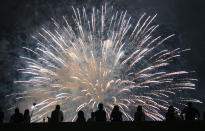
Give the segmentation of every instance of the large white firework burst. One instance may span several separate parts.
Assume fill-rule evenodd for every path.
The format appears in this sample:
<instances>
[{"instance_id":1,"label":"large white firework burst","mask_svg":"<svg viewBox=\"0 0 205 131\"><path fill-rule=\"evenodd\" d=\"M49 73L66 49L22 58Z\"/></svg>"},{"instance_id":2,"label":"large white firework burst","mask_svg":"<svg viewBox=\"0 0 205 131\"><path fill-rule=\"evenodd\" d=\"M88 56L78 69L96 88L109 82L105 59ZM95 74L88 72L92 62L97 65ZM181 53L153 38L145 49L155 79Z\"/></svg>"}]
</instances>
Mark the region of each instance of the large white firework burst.
<instances>
[{"instance_id":1,"label":"large white firework burst","mask_svg":"<svg viewBox=\"0 0 205 131\"><path fill-rule=\"evenodd\" d=\"M152 38L152 34L158 26L151 24L157 15L150 17L146 17L146 14L142 14L136 24L131 24L131 17L128 17L126 11L107 11L106 6L102 6L99 10L94 7L90 13L86 13L85 7L81 10L73 8L72 24L69 24L69 19L63 16L64 25L60 25L53 18L53 23L56 27L53 31L43 28L41 33L33 37L39 46L34 50L23 47L35 54L38 58L20 57L26 62L26 67L20 71L28 77L24 80L14 82L24 84L27 89L21 95L18 99L31 100L37 100L37 104L33 113L32 121L42 121L43 117L49 116L55 105L60 104L66 117L66 121L75 120L77 111L82 110L87 111L88 115L92 110L96 110L98 103L103 102L108 117L114 105L118 105L127 120L133 120L133 111L138 105L142 105L146 115L154 120L163 120L164 116L160 111L167 110L168 106L173 103L173 99L177 103L182 104L188 101L201 102L191 98L185 98L175 95L176 92L188 89L195 89L194 79L187 77L188 71L172 71L167 68L170 62L176 57L180 56L181 52L186 51L179 48L172 50L167 49L157 50L162 43L174 35L163 38L160 36Z\"/></svg>"}]
</instances>

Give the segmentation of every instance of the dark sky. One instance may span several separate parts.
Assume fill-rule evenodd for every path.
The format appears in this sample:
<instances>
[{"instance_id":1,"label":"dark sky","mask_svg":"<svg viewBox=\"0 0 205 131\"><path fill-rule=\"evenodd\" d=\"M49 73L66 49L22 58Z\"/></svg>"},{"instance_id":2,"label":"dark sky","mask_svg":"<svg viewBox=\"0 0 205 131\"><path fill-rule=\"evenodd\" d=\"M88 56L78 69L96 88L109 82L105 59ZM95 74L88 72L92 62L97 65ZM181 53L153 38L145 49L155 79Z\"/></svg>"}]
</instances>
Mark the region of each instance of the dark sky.
<instances>
[{"instance_id":1,"label":"dark sky","mask_svg":"<svg viewBox=\"0 0 205 131\"><path fill-rule=\"evenodd\" d=\"M158 22L162 28L161 29L166 27L170 32L176 34L176 44L183 48L191 48L191 51L184 56L184 57L189 65L190 69L196 71L196 76L199 80L196 86L197 88L196 92L199 99L203 101L205 100L205 44L204 40L205 28L205 0L116 0L114 3L120 8L127 9L131 15L135 15L135 12L146 12L152 14L158 13L158 16L156 22ZM3 1L1 0L0 3L0 69L1 73L0 78L0 100L6 102L5 94L12 91L12 81L16 79L18 73L14 70L17 65L16 64L18 57L17 53L22 45L17 45L14 41L18 40L22 40L26 37L42 24L45 24L49 18L56 15L64 12L60 7L61 5L70 7L70 5L74 5L87 4L86 0L71 0L68 2L63 2L63 0L56 1L40 0L7 0ZM88 0L88 3L92 5L93 2L95 5L102 2L102 0ZM205 111L205 104L195 104L201 111Z\"/></svg>"}]
</instances>

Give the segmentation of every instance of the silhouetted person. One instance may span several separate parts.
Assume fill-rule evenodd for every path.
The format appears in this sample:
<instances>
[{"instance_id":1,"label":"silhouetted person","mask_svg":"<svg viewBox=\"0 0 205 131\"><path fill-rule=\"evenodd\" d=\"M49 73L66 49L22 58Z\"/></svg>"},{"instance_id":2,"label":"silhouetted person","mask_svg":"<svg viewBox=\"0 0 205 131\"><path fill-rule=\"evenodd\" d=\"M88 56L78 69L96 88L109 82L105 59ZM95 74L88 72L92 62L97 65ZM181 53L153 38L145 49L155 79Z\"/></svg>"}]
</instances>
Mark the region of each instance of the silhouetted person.
<instances>
[{"instance_id":1,"label":"silhouetted person","mask_svg":"<svg viewBox=\"0 0 205 131\"><path fill-rule=\"evenodd\" d=\"M134 117L134 121L144 121L145 119L145 114L142 109L142 106L138 106L137 108L137 112L135 112Z\"/></svg>"},{"instance_id":2,"label":"silhouetted person","mask_svg":"<svg viewBox=\"0 0 205 131\"><path fill-rule=\"evenodd\" d=\"M2 124L4 119L4 111L3 113L1 106L0 109L0 124Z\"/></svg>"},{"instance_id":3,"label":"silhouetted person","mask_svg":"<svg viewBox=\"0 0 205 131\"><path fill-rule=\"evenodd\" d=\"M203 120L205 120L205 112L203 112Z\"/></svg>"},{"instance_id":4,"label":"silhouetted person","mask_svg":"<svg viewBox=\"0 0 205 131\"><path fill-rule=\"evenodd\" d=\"M99 102L98 109L95 113L95 117L97 122L101 121L99 122L105 122L106 120L106 113L103 109L103 105L104 104L100 103Z\"/></svg>"},{"instance_id":5,"label":"silhouetted person","mask_svg":"<svg viewBox=\"0 0 205 131\"><path fill-rule=\"evenodd\" d=\"M31 117L30 118L29 110L27 108L24 112L24 123L30 123Z\"/></svg>"},{"instance_id":6,"label":"silhouetted person","mask_svg":"<svg viewBox=\"0 0 205 131\"><path fill-rule=\"evenodd\" d=\"M78 113L78 117L76 121L78 123L85 123L86 121L85 116L84 118L84 113L81 109Z\"/></svg>"},{"instance_id":7,"label":"silhouetted person","mask_svg":"<svg viewBox=\"0 0 205 131\"><path fill-rule=\"evenodd\" d=\"M19 123L17 124L21 123L24 123L24 117L22 113L20 113L18 108L16 108L15 111L15 113L11 116L10 121L10 123Z\"/></svg>"},{"instance_id":8,"label":"silhouetted person","mask_svg":"<svg viewBox=\"0 0 205 131\"><path fill-rule=\"evenodd\" d=\"M56 109L53 111L52 112L50 120L50 122L55 123L62 122L64 118L63 117L63 113L60 109L60 105L56 105Z\"/></svg>"},{"instance_id":9,"label":"silhouetted person","mask_svg":"<svg viewBox=\"0 0 205 131\"><path fill-rule=\"evenodd\" d=\"M166 117L166 121L169 121L178 120L178 117L176 112L175 111L174 107L173 106L169 106L168 111L165 116Z\"/></svg>"},{"instance_id":10,"label":"silhouetted person","mask_svg":"<svg viewBox=\"0 0 205 131\"><path fill-rule=\"evenodd\" d=\"M91 118L88 119L87 122L95 122L95 112L91 112Z\"/></svg>"},{"instance_id":11,"label":"silhouetted person","mask_svg":"<svg viewBox=\"0 0 205 131\"><path fill-rule=\"evenodd\" d=\"M117 122L122 121L122 113L119 109L119 106L115 105L111 113L110 120L113 121L119 121Z\"/></svg>"},{"instance_id":12,"label":"silhouetted person","mask_svg":"<svg viewBox=\"0 0 205 131\"><path fill-rule=\"evenodd\" d=\"M185 120L195 120L196 117L198 121L200 117L200 115L199 111L195 108L193 106L191 102L188 102L187 105L188 106L184 108L181 113L182 115L185 114Z\"/></svg>"}]
</instances>

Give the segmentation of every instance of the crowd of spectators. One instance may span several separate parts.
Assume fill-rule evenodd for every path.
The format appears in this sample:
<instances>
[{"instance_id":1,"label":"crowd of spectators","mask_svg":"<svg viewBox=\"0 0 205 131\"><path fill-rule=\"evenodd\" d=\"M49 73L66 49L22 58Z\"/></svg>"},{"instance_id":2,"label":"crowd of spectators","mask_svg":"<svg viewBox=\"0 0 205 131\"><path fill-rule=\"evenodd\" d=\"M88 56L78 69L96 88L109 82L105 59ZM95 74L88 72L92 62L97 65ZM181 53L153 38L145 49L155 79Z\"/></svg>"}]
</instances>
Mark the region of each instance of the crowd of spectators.
<instances>
[{"instance_id":1,"label":"crowd of spectators","mask_svg":"<svg viewBox=\"0 0 205 131\"><path fill-rule=\"evenodd\" d=\"M165 115L165 120L167 121L186 120L200 120L200 114L198 110L194 107L193 106L191 102L188 102L186 107L182 110L180 114L177 112L175 107L170 105ZM86 119L82 110L78 111L77 116L77 118L75 122L79 123L90 122L106 122L107 120L107 115L105 111L102 103L99 103L98 106L98 110L94 112L91 112L91 114L90 118L86 121ZM29 109L26 109L23 114L19 112L19 108L16 108L14 113L10 118L9 123L24 123L26 124L31 123L31 117L29 111ZM55 123L62 122L64 121L64 117L63 113L60 108L60 105L56 105L56 106L55 110L52 111L51 116L52 117L48 117L48 122L51 123ZM119 122L123 121L123 114L120 110L119 106L117 105L115 105L110 115L110 118L109 118L111 122ZM137 108L136 112L134 114L134 121L145 121L145 118L146 114L143 110L143 108L140 104ZM0 124L4 123L4 113L0 107ZM43 121L45 122L45 118ZM204 118L204 113L203 116Z\"/></svg>"}]
</instances>

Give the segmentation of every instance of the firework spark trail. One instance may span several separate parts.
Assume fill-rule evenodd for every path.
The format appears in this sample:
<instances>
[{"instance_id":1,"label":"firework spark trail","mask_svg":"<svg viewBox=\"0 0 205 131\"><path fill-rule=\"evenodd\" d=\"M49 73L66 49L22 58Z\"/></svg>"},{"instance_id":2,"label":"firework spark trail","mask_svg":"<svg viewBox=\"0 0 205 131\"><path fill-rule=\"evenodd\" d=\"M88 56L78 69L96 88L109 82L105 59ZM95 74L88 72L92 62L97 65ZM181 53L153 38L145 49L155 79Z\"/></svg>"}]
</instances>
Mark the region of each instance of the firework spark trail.
<instances>
[{"instance_id":1,"label":"firework spark trail","mask_svg":"<svg viewBox=\"0 0 205 131\"><path fill-rule=\"evenodd\" d=\"M72 15L74 26L69 23L65 16L62 16L66 26L61 27L53 18L52 20L57 29L52 32L44 28L42 29L43 33L39 33L37 37L33 36L39 47L34 50L24 47L26 50L30 51L36 55L38 59L29 58L24 56L20 57L26 62L26 69L18 69L24 74L31 75L27 80L15 81L15 82L29 85L28 91L24 92L24 97L19 97L18 99L29 97L38 99L38 104L34 107L36 108L31 121L40 121L53 110L53 106L58 103L65 107L63 113L70 113L66 121L74 120L77 114L68 112L72 110L78 111L82 109L96 109L99 102L103 102L107 113L108 117L114 105L118 105L128 120L133 120L132 116L130 113L130 108L142 105L146 115L154 120L163 120L164 116L160 112L167 109L171 100L168 95L175 95L178 90L195 89L193 81L197 79L189 78L182 78L190 72L184 71L171 72L168 70L159 70L162 68L166 68L172 60L186 50L177 49L170 51L168 49L156 52L156 48L160 46L165 41L175 35L171 35L163 39L160 37L152 38L152 33L157 29L158 25L151 25L157 15L145 18L146 14L142 15L134 27L131 24L131 17L127 17L127 11L123 12L116 11L111 17L108 17L108 11L105 5L100 10L93 8L91 14L87 14L84 7L81 12L78 8L73 8L74 15ZM182 98L178 101L187 101L200 102L199 100L188 98Z\"/></svg>"}]
</instances>

